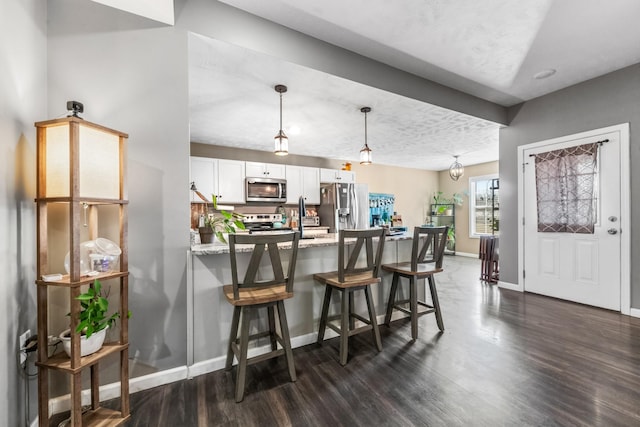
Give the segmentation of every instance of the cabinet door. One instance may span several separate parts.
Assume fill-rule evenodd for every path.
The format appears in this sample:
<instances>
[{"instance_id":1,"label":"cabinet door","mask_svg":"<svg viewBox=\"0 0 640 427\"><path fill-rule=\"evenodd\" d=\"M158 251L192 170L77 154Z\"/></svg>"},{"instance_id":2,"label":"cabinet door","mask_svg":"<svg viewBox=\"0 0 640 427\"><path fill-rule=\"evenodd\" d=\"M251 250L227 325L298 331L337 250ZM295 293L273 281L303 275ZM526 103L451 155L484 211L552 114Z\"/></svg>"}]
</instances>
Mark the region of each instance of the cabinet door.
<instances>
[{"instance_id":1,"label":"cabinet door","mask_svg":"<svg viewBox=\"0 0 640 427\"><path fill-rule=\"evenodd\" d=\"M287 192L287 204L294 204L298 203L299 196L304 194L303 173L303 167L297 166L293 166L287 165L286 168Z\"/></svg>"},{"instance_id":2,"label":"cabinet door","mask_svg":"<svg viewBox=\"0 0 640 427\"><path fill-rule=\"evenodd\" d=\"M337 172L336 174L337 170L320 168L320 182L323 183L328 183L339 182Z\"/></svg>"},{"instance_id":3,"label":"cabinet door","mask_svg":"<svg viewBox=\"0 0 640 427\"><path fill-rule=\"evenodd\" d=\"M285 179L286 175L285 169L285 165L277 164L254 162L246 162L246 177L261 177L279 179Z\"/></svg>"},{"instance_id":4,"label":"cabinet door","mask_svg":"<svg viewBox=\"0 0 640 427\"><path fill-rule=\"evenodd\" d=\"M266 172L265 163L253 162L246 162L246 176L251 178L260 177L266 177Z\"/></svg>"},{"instance_id":5,"label":"cabinet door","mask_svg":"<svg viewBox=\"0 0 640 427\"><path fill-rule=\"evenodd\" d=\"M304 195L307 204L311 204L320 205L320 177L318 168L305 167L301 167L303 186L302 194Z\"/></svg>"},{"instance_id":6,"label":"cabinet door","mask_svg":"<svg viewBox=\"0 0 640 427\"><path fill-rule=\"evenodd\" d=\"M286 170L285 165L279 164L272 164L268 163L264 166L266 166L267 177L277 179L285 179L286 177Z\"/></svg>"},{"instance_id":7,"label":"cabinet door","mask_svg":"<svg viewBox=\"0 0 640 427\"><path fill-rule=\"evenodd\" d=\"M198 157L190 157L190 182L193 182L200 193L211 202L212 194L217 194L216 182L215 177L217 174L217 164L215 159ZM191 191L191 202L204 202L195 192Z\"/></svg>"},{"instance_id":8,"label":"cabinet door","mask_svg":"<svg viewBox=\"0 0 640 427\"><path fill-rule=\"evenodd\" d=\"M355 183L355 173L356 172L339 170L340 171L336 171L337 173L338 178L339 182L346 183Z\"/></svg>"},{"instance_id":9,"label":"cabinet door","mask_svg":"<svg viewBox=\"0 0 640 427\"><path fill-rule=\"evenodd\" d=\"M245 162L232 160L218 159L218 171L217 178L219 202L224 204L231 203L242 204L246 203L245 194Z\"/></svg>"}]
</instances>

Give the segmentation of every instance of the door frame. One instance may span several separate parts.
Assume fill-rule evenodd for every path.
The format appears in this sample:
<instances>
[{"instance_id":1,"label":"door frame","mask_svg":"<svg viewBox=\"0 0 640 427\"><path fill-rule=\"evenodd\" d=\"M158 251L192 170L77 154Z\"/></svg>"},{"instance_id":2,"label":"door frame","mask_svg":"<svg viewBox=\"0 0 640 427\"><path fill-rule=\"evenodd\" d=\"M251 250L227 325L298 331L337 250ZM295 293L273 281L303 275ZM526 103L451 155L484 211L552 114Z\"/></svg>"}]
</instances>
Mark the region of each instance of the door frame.
<instances>
[{"instance_id":1,"label":"door frame","mask_svg":"<svg viewBox=\"0 0 640 427\"><path fill-rule=\"evenodd\" d=\"M524 151L528 149L565 142L577 139L593 137L612 132L620 132L620 178L621 182L620 193L621 200L620 213L621 248L620 271L620 300L621 313L627 315L631 314L630 247L631 237L630 206L630 148L629 123L622 124L606 127L523 145L517 147L518 181L518 279L517 286L508 288L524 292L524 211L524 165L527 160L524 156Z\"/></svg>"}]
</instances>

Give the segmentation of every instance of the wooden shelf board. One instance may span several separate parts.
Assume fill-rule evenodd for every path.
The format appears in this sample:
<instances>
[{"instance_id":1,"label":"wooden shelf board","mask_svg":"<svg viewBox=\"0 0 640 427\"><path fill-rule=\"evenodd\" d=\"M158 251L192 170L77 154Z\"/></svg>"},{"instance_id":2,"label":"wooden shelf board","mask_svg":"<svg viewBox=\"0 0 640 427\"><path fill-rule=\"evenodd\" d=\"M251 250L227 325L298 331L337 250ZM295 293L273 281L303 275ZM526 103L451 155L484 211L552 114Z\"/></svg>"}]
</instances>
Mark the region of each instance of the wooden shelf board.
<instances>
[{"instance_id":1,"label":"wooden shelf board","mask_svg":"<svg viewBox=\"0 0 640 427\"><path fill-rule=\"evenodd\" d=\"M45 368L64 371L70 373L76 373L87 367L95 364L110 354L116 353L128 348L128 344L109 343L105 343L102 348L95 353L81 358L80 367L75 369L71 368L71 359L63 352L58 353L51 357L45 362L36 362L36 365Z\"/></svg>"},{"instance_id":2,"label":"wooden shelf board","mask_svg":"<svg viewBox=\"0 0 640 427\"><path fill-rule=\"evenodd\" d=\"M125 199L96 198L92 197L71 196L61 196L57 197L40 197L35 199L35 203L69 203L73 202L80 203L86 203L89 205L98 205L113 204L117 205L120 204L124 205L129 203L129 201Z\"/></svg>"},{"instance_id":3,"label":"wooden shelf board","mask_svg":"<svg viewBox=\"0 0 640 427\"><path fill-rule=\"evenodd\" d=\"M85 426L99 427L116 426L122 425L125 421L129 420L129 416L123 417L120 411L117 411L105 408L97 408L99 409L88 411L82 415L82 425Z\"/></svg>"},{"instance_id":4,"label":"wooden shelf board","mask_svg":"<svg viewBox=\"0 0 640 427\"><path fill-rule=\"evenodd\" d=\"M97 279L100 280L105 280L123 277L130 275L128 271L125 272L117 272L101 273L95 276L86 276L82 277L80 281L75 282L71 282L69 275L63 275L62 279L58 281L52 281L36 280L36 284L40 285L51 286L72 287L76 287L81 286L92 283Z\"/></svg>"}]
</instances>

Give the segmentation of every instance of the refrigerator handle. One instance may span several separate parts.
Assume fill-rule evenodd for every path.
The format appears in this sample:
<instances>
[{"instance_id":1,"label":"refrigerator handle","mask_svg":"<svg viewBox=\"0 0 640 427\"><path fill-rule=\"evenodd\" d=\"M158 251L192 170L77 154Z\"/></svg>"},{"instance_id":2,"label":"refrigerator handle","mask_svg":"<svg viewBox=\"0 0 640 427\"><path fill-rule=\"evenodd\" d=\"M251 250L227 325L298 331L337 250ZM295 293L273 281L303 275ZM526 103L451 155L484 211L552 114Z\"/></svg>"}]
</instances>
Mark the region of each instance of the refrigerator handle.
<instances>
[{"instance_id":1,"label":"refrigerator handle","mask_svg":"<svg viewBox=\"0 0 640 427\"><path fill-rule=\"evenodd\" d=\"M351 228L356 228L359 208L358 203L355 186L354 184L350 184L350 191L351 209L351 213L350 218Z\"/></svg>"}]
</instances>

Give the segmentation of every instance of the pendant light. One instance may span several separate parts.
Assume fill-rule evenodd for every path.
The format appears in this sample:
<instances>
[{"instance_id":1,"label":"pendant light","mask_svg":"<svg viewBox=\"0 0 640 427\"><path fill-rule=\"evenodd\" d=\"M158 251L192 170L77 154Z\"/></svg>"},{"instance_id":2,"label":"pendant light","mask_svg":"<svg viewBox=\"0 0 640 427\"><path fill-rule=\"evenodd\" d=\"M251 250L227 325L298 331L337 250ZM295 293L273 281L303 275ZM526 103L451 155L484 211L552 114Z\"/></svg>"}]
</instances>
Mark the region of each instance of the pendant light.
<instances>
[{"instance_id":1,"label":"pendant light","mask_svg":"<svg viewBox=\"0 0 640 427\"><path fill-rule=\"evenodd\" d=\"M367 140L367 113L371 112L371 107L363 107L360 111L364 113L365 121L365 142L364 146L360 151L360 164L365 165L370 165L372 162L372 150L368 147Z\"/></svg>"},{"instance_id":2,"label":"pendant light","mask_svg":"<svg viewBox=\"0 0 640 427\"><path fill-rule=\"evenodd\" d=\"M274 153L279 156L284 156L288 155L288 138L282 129L282 94L288 91L286 85L276 85L274 90L280 94L280 126L278 134L274 138L275 146Z\"/></svg>"},{"instance_id":3,"label":"pendant light","mask_svg":"<svg viewBox=\"0 0 640 427\"><path fill-rule=\"evenodd\" d=\"M459 155L455 155L454 158L455 158L454 162L449 168L449 174L452 180L456 181L461 177L464 175L464 167L458 160Z\"/></svg>"}]
</instances>

